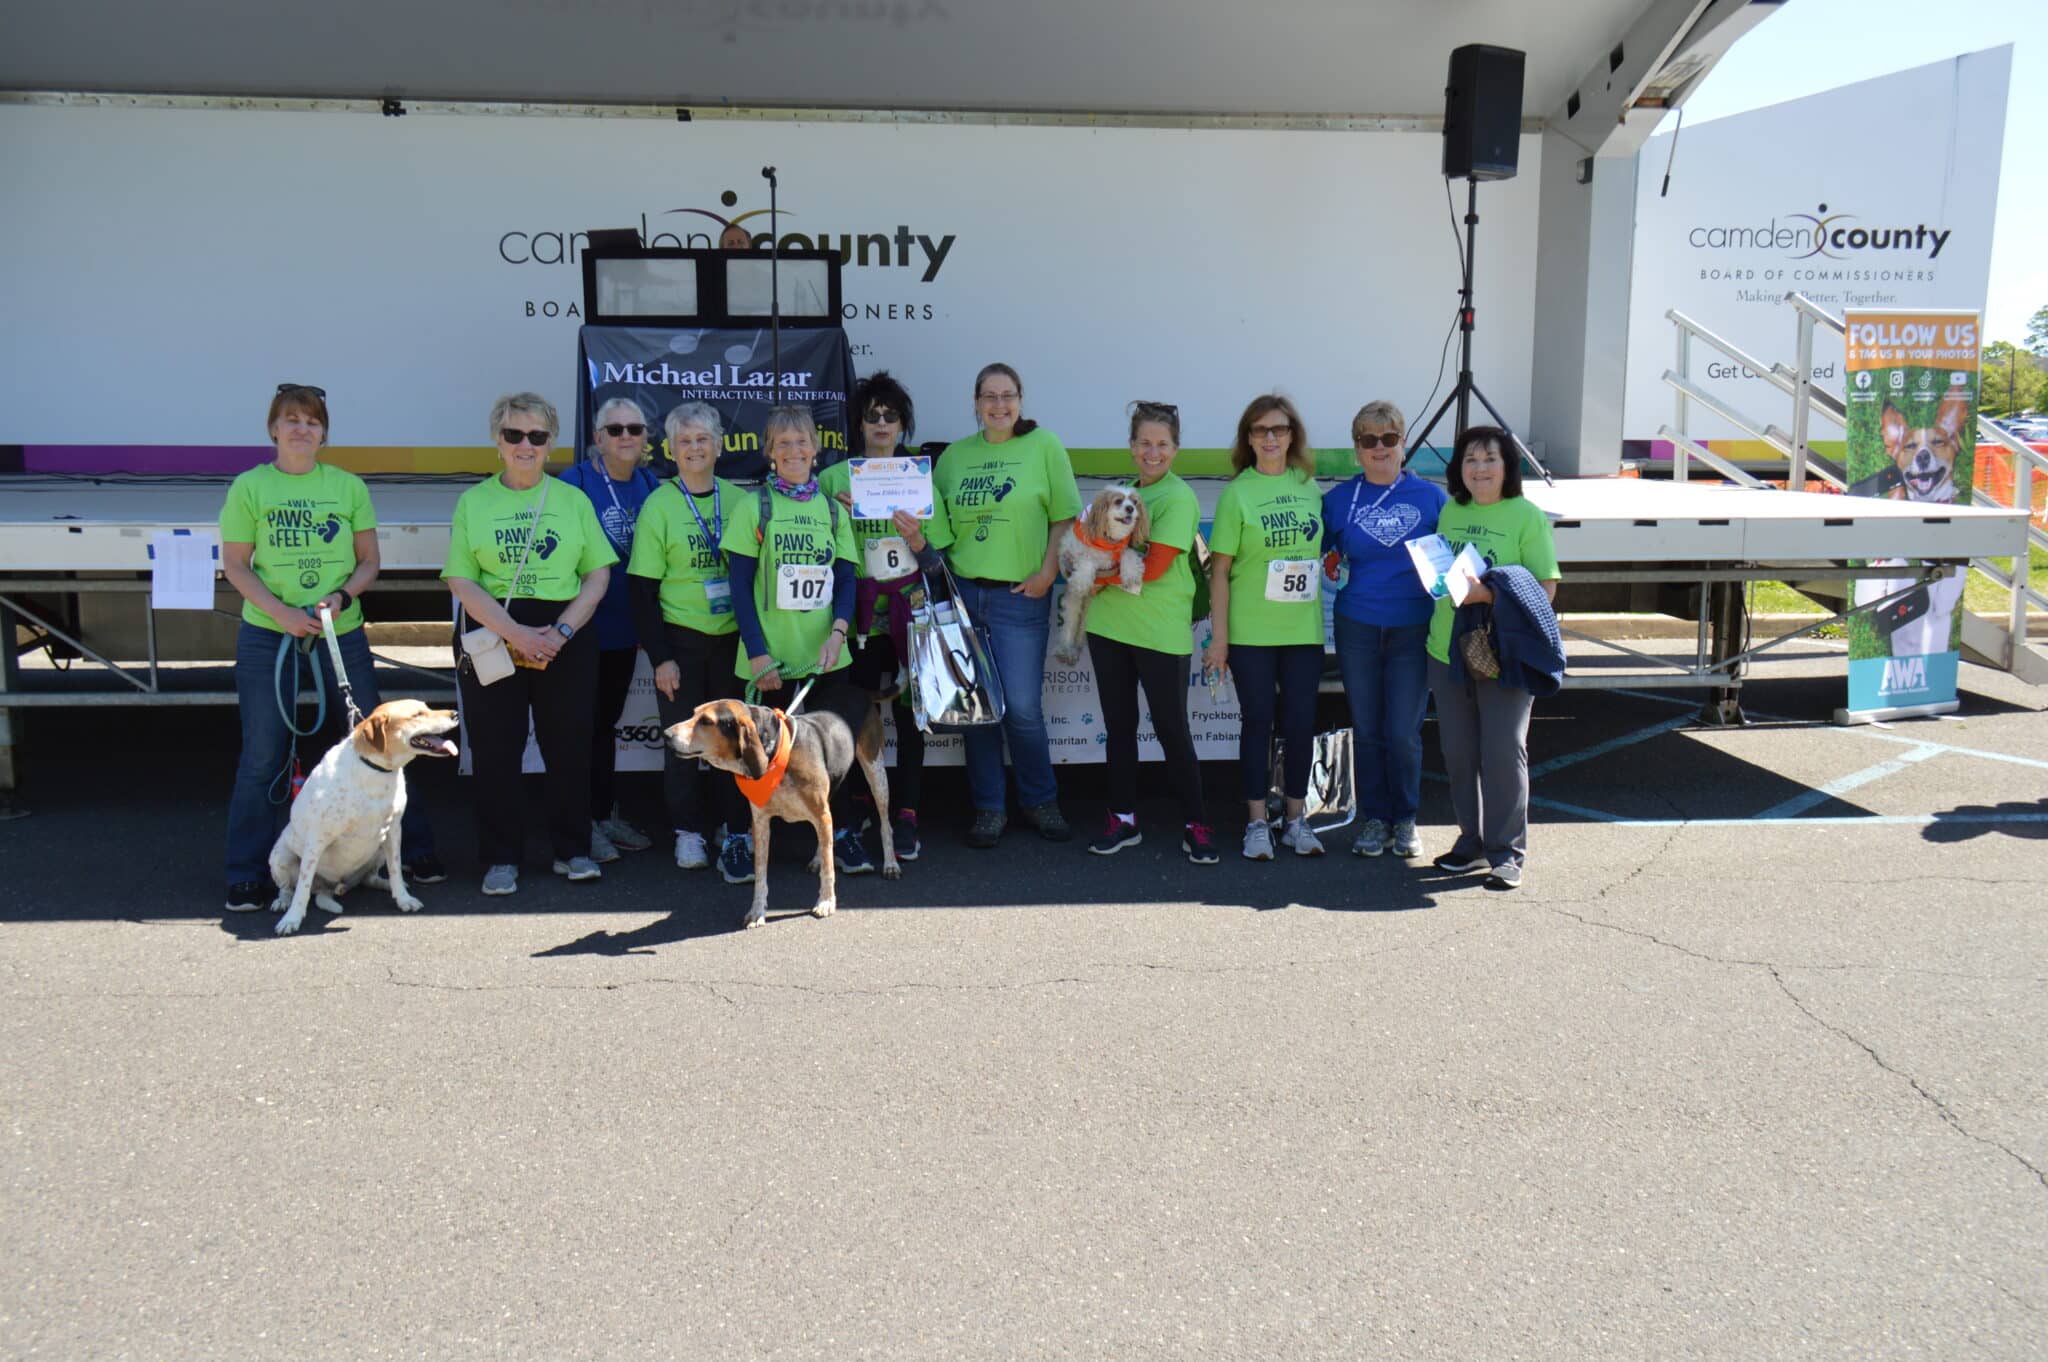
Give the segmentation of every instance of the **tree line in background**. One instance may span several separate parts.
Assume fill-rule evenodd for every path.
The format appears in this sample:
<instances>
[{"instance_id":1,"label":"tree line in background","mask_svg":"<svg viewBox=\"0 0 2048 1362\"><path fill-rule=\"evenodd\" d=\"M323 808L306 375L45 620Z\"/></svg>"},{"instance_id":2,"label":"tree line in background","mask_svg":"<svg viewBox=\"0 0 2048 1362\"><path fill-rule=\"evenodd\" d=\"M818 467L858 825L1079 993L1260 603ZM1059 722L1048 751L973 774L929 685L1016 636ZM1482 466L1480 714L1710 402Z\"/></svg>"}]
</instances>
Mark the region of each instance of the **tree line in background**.
<instances>
[{"instance_id":1,"label":"tree line in background","mask_svg":"<svg viewBox=\"0 0 2048 1362\"><path fill-rule=\"evenodd\" d=\"M2048 304L2031 314L2024 344L1996 340L1987 345L1982 354L1979 405L1980 414L1993 418L2048 409Z\"/></svg>"}]
</instances>

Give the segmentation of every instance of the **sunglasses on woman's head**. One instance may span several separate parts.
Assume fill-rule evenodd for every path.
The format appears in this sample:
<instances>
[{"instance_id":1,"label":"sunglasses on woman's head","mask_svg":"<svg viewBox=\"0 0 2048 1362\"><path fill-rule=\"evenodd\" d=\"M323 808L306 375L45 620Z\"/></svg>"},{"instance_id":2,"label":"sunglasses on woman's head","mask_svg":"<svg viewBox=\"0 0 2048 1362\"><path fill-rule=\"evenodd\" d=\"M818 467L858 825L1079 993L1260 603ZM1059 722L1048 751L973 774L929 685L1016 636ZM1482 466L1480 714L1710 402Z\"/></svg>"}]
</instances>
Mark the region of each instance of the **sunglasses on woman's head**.
<instances>
[{"instance_id":1,"label":"sunglasses on woman's head","mask_svg":"<svg viewBox=\"0 0 2048 1362\"><path fill-rule=\"evenodd\" d=\"M326 395L325 389L316 386L289 382L277 384L276 393L282 395L288 393L306 393L324 399Z\"/></svg>"},{"instance_id":2,"label":"sunglasses on woman's head","mask_svg":"<svg viewBox=\"0 0 2048 1362\"><path fill-rule=\"evenodd\" d=\"M501 441L510 445L517 445L527 441L536 446L546 446L554 440L552 434L544 429L525 431L508 428L501 428L499 434Z\"/></svg>"},{"instance_id":3,"label":"sunglasses on woman's head","mask_svg":"<svg viewBox=\"0 0 2048 1362\"><path fill-rule=\"evenodd\" d=\"M647 428L641 423L610 423L601 427L606 434L615 438L627 435L638 436L643 436Z\"/></svg>"},{"instance_id":4,"label":"sunglasses on woman's head","mask_svg":"<svg viewBox=\"0 0 2048 1362\"><path fill-rule=\"evenodd\" d=\"M1355 441L1358 447L1363 448L1383 447L1388 448L1400 447L1404 438L1401 434L1389 432L1378 435L1355 436Z\"/></svg>"}]
</instances>

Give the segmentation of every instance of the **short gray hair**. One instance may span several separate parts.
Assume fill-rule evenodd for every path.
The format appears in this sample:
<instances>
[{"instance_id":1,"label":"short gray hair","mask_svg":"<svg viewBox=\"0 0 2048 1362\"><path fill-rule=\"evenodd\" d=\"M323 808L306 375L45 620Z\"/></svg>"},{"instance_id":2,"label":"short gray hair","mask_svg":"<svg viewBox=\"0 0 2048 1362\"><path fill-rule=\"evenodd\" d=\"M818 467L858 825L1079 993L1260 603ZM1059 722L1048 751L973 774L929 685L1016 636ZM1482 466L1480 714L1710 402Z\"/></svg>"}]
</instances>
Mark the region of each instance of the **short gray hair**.
<instances>
[{"instance_id":1,"label":"short gray hair","mask_svg":"<svg viewBox=\"0 0 2048 1362\"><path fill-rule=\"evenodd\" d=\"M555 406L544 397L534 392L525 391L500 396L492 406L489 422L489 437L494 444L504 419L515 412L530 417L538 417L544 421L552 438L558 438L560 431L559 418Z\"/></svg>"},{"instance_id":2,"label":"short gray hair","mask_svg":"<svg viewBox=\"0 0 2048 1362\"><path fill-rule=\"evenodd\" d=\"M772 446L775 435L785 431L807 434L815 447L818 443L818 429L814 418L808 407L800 404L786 403L772 406L765 417L762 438L763 446Z\"/></svg>"},{"instance_id":3,"label":"short gray hair","mask_svg":"<svg viewBox=\"0 0 2048 1362\"><path fill-rule=\"evenodd\" d=\"M650 424L646 411L635 399L624 396L616 396L607 401L598 408L593 418L593 434L606 423L607 416L617 408L630 408L634 419L644 426Z\"/></svg>"},{"instance_id":4,"label":"short gray hair","mask_svg":"<svg viewBox=\"0 0 2048 1362\"><path fill-rule=\"evenodd\" d=\"M716 408L704 401L688 401L680 404L669 412L664 421L664 431L671 448L679 438L681 430L686 426L694 425L703 427L715 441L722 441L723 433L722 419Z\"/></svg>"}]
</instances>

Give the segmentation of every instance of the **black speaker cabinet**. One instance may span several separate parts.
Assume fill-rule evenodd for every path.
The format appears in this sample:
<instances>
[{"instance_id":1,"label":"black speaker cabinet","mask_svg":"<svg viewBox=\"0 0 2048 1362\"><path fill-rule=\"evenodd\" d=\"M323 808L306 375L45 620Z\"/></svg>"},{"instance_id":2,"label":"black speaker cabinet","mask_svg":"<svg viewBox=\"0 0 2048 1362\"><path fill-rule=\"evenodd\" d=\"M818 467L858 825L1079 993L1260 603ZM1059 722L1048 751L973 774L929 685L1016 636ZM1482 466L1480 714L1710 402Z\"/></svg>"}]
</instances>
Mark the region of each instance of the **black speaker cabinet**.
<instances>
[{"instance_id":1,"label":"black speaker cabinet","mask_svg":"<svg viewBox=\"0 0 2048 1362\"><path fill-rule=\"evenodd\" d=\"M1525 56L1522 51L1474 43L1455 49L1450 57L1443 131L1443 176L1494 181L1514 177L1517 171Z\"/></svg>"}]
</instances>

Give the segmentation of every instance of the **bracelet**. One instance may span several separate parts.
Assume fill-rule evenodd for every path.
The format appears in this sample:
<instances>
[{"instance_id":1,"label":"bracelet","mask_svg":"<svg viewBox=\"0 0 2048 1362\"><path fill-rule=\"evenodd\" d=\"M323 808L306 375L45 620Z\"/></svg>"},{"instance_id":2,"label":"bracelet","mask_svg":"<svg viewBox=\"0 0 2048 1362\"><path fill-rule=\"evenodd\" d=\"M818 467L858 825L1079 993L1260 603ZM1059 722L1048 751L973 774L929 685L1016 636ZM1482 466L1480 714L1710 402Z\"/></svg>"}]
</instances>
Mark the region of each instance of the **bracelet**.
<instances>
[{"instance_id":1,"label":"bracelet","mask_svg":"<svg viewBox=\"0 0 2048 1362\"><path fill-rule=\"evenodd\" d=\"M355 598L343 587L337 587L334 592L342 598L341 610L345 612L353 603Z\"/></svg>"},{"instance_id":2,"label":"bracelet","mask_svg":"<svg viewBox=\"0 0 2048 1362\"><path fill-rule=\"evenodd\" d=\"M849 632L850 627L847 621L841 620L835 620L831 632L842 635L842 636Z\"/></svg>"}]
</instances>

